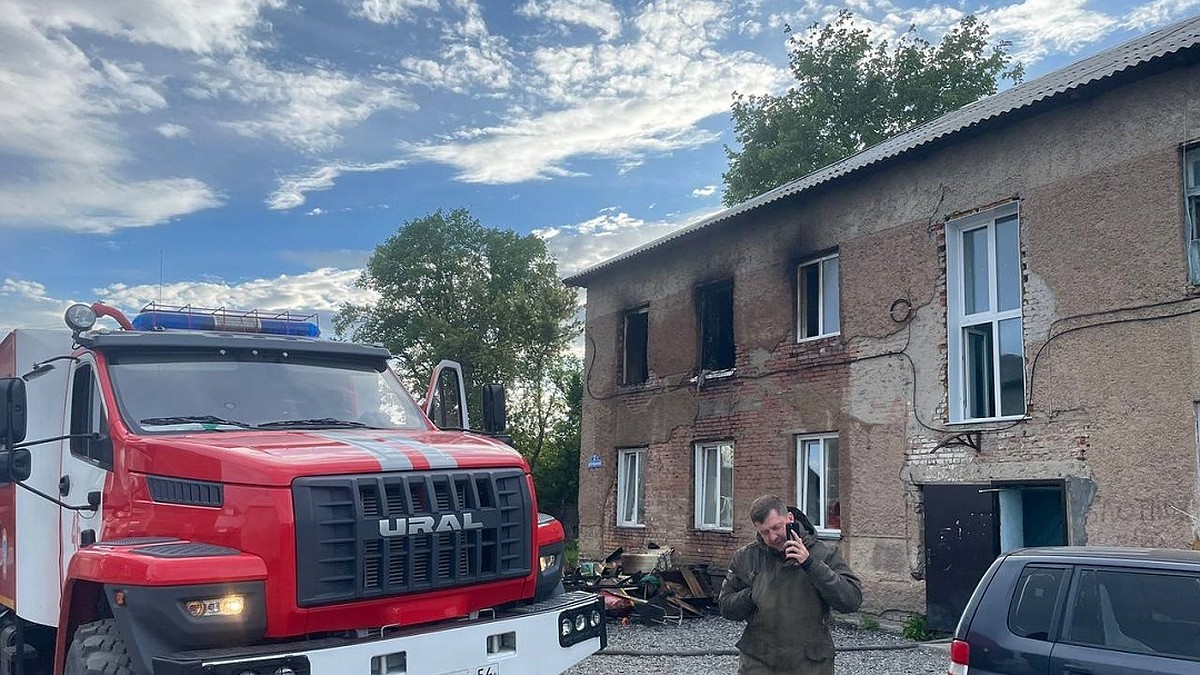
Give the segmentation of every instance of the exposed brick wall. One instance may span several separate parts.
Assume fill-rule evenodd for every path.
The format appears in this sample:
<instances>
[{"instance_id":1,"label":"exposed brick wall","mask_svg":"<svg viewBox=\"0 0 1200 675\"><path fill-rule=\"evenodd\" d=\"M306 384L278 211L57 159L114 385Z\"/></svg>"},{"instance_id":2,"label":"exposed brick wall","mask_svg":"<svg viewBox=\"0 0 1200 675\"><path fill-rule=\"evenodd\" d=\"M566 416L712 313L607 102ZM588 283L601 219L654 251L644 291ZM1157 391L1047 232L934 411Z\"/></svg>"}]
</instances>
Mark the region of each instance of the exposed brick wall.
<instances>
[{"instance_id":1,"label":"exposed brick wall","mask_svg":"<svg viewBox=\"0 0 1200 675\"><path fill-rule=\"evenodd\" d=\"M883 614L923 609L924 551L921 484L1061 480L1068 486L1067 513L1071 542L1190 547L1195 536L1187 514L1199 508L1195 404L1200 398L1200 314L1182 314L1197 292L1187 284L1181 221L1180 144L1200 137L1200 70L1187 68L1128 85L880 167L809 194L767 205L734 222L688 236L591 279L588 287L584 448L580 479L580 541L584 554L603 555L617 547L674 546L680 559L725 565L731 552L754 537L747 515L750 500L766 491L796 500L796 434L835 432L839 435L843 552L867 584L867 609ZM948 428L946 223L958 216L1015 198L1020 206L1026 380L1032 397L1026 420ZM724 278L734 279L736 376L697 384L696 285ZM796 342L796 265L835 248L840 253L841 336ZM729 534L694 529L694 443L717 438L734 442L734 530ZM647 447L645 528L616 528L616 452L620 447ZM649 303L649 381L639 387L619 387L621 312ZM593 452L604 458L601 469L585 468Z\"/></svg>"}]
</instances>

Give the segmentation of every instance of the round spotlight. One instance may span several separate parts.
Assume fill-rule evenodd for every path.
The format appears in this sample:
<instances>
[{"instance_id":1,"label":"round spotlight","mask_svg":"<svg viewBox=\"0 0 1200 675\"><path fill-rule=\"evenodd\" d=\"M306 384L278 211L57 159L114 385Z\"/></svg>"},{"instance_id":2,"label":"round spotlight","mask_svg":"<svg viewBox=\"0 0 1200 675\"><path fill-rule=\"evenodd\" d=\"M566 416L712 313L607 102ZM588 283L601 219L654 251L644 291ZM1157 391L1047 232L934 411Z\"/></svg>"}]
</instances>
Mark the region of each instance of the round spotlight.
<instances>
[{"instance_id":1,"label":"round spotlight","mask_svg":"<svg viewBox=\"0 0 1200 675\"><path fill-rule=\"evenodd\" d=\"M592 627L598 627L602 620L601 612L597 608L591 611L590 622Z\"/></svg>"},{"instance_id":2,"label":"round spotlight","mask_svg":"<svg viewBox=\"0 0 1200 675\"><path fill-rule=\"evenodd\" d=\"M89 330L94 326L97 318L95 312L90 306L83 304L73 304L66 310L64 318L67 326L76 332L81 332Z\"/></svg>"},{"instance_id":3,"label":"round spotlight","mask_svg":"<svg viewBox=\"0 0 1200 675\"><path fill-rule=\"evenodd\" d=\"M575 619L575 631L583 631L587 626L587 620L584 614L578 614Z\"/></svg>"},{"instance_id":4,"label":"round spotlight","mask_svg":"<svg viewBox=\"0 0 1200 675\"><path fill-rule=\"evenodd\" d=\"M560 631L562 636L569 636L572 632L573 627L572 622L570 618L563 618L561 622Z\"/></svg>"}]
</instances>

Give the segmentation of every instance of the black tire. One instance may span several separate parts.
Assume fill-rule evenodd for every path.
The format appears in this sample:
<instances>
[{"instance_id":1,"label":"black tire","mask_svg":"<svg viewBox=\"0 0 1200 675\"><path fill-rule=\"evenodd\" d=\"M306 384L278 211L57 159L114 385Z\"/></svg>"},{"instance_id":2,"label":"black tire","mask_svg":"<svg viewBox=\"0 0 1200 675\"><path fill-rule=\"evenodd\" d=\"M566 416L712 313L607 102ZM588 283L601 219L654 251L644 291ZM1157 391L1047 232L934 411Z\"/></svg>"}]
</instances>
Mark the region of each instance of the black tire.
<instances>
[{"instance_id":1,"label":"black tire","mask_svg":"<svg viewBox=\"0 0 1200 675\"><path fill-rule=\"evenodd\" d=\"M65 675L136 675L128 651L114 619L105 619L82 625L77 630L66 655Z\"/></svg>"}]
</instances>

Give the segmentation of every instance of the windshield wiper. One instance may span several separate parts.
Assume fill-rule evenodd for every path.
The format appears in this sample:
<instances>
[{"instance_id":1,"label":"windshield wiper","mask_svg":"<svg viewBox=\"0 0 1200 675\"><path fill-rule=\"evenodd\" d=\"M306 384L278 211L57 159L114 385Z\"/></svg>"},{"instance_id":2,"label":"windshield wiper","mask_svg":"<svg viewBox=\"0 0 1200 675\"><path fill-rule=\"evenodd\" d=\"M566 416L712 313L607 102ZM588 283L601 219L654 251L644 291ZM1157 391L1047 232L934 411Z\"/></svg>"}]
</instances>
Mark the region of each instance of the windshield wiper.
<instances>
[{"instance_id":1,"label":"windshield wiper","mask_svg":"<svg viewBox=\"0 0 1200 675\"><path fill-rule=\"evenodd\" d=\"M304 428L343 427L354 428L364 428L369 425L356 421L344 420L333 418L311 418L313 419L281 420L261 423L254 426L256 428L289 428L291 427Z\"/></svg>"},{"instance_id":2,"label":"windshield wiper","mask_svg":"<svg viewBox=\"0 0 1200 675\"><path fill-rule=\"evenodd\" d=\"M206 424L232 426L249 429L253 426L244 422L234 420L230 420L210 415L191 415L187 416L155 417L142 419L138 423L156 426L174 425L183 424Z\"/></svg>"}]
</instances>

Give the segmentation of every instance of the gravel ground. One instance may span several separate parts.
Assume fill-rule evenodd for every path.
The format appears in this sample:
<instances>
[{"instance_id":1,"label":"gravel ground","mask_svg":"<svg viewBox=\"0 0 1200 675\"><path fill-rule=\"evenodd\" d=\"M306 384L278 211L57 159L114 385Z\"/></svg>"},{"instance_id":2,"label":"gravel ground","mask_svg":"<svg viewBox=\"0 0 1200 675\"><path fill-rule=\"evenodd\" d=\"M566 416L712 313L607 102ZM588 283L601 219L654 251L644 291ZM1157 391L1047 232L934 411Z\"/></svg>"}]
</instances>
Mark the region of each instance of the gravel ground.
<instances>
[{"instance_id":1,"label":"gravel ground","mask_svg":"<svg viewBox=\"0 0 1200 675\"><path fill-rule=\"evenodd\" d=\"M680 625L651 626L635 623L623 626L613 621L608 622L609 650L658 652L700 650L732 650L745 623L728 621L716 615L686 620ZM595 654L567 671L566 675L661 675L734 674L737 669L737 656L616 656ZM948 661L946 652L925 647L903 650L839 652L836 657L836 674L841 675L945 675ZM870 631L838 626L832 631L836 647L917 645L903 637L879 631Z\"/></svg>"}]
</instances>

